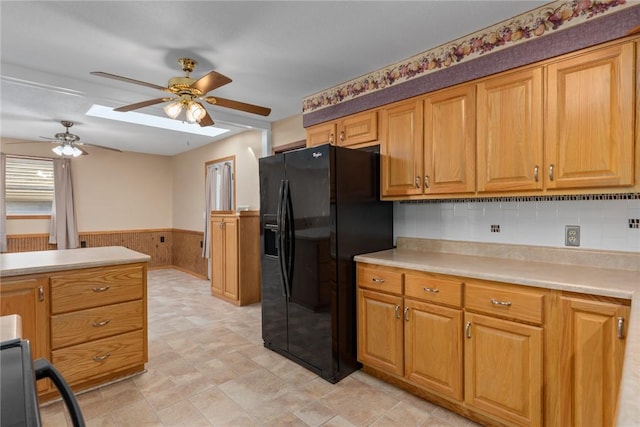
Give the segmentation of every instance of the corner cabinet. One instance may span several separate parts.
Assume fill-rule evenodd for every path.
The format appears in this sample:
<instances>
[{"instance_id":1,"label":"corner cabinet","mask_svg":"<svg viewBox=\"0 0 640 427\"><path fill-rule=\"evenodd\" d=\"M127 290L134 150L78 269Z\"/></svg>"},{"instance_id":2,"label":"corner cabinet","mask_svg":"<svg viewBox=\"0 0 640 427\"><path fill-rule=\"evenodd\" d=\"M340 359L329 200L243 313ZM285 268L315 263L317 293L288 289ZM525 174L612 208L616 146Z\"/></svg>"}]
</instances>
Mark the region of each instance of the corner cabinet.
<instances>
[{"instance_id":1,"label":"corner cabinet","mask_svg":"<svg viewBox=\"0 0 640 427\"><path fill-rule=\"evenodd\" d=\"M212 212L210 217L211 249L211 294L237 305L243 305L255 303L260 301L260 260L259 237L259 211L242 211L238 213L230 212Z\"/></svg>"}]
</instances>

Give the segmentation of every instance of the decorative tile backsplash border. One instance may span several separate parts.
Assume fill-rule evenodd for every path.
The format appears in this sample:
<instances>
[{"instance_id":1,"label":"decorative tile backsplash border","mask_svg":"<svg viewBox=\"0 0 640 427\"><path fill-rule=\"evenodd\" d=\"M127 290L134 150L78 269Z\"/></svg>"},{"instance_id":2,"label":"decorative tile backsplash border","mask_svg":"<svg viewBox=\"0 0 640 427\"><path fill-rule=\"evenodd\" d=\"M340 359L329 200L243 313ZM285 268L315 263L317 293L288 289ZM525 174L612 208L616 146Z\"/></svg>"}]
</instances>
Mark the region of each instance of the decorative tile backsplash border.
<instances>
[{"instance_id":1,"label":"decorative tile backsplash border","mask_svg":"<svg viewBox=\"0 0 640 427\"><path fill-rule=\"evenodd\" d=\"M303 99L302 114L309 113L369 94L444 69L475 59L485 54L503 49L573 27L593 18L621 10L628 7L636 6L638 2L623 0L559 0L547 4L531 11L414 56L406 60L375 71L339 85L309 96Z\"/></svg>"},{"instance_id":2,"label":"decorative tile backsplash border","mask_svg":"<svg viewBox=\"0 0 640 427\"><path fill-rule=\"evenodd\" d=\"M493 202L518 202L541 201L567 201L590 200L640 200L640 193L616 193L612 194L595 194L573 195L560 195L538 196L513 196L497 197L475 198L441 199L409 200L398 201L402 204L422 204L445 203L470 203Z\"/></svg>"}]
</instances>

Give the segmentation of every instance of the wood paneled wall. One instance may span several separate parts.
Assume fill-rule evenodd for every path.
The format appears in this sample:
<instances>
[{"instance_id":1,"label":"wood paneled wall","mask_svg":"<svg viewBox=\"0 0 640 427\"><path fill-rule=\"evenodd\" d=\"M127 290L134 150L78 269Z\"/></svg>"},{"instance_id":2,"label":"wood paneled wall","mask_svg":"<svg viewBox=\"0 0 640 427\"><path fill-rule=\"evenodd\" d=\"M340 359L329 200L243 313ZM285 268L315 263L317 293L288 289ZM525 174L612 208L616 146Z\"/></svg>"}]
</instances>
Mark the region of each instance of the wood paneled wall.
<instances>
[{"instance_id":1,"label":"wood paneled wall","mask_svg":"<svg viewBox=\"0 0 640 427\"><path fill-rule=\"evenodd\" d=\"M207 260L201 257L203 232L172 229L157 229L155 230L136 230L93 232L79 233L79 239L82 245L89 247L122 246L151 256L148 267L174 267L201 277L207 277ZM57 245L48 244L49 234L29 234L25 235L7 235L7 252L23 252L32 251L55 250Z\"/></svg>"}]
</instances>

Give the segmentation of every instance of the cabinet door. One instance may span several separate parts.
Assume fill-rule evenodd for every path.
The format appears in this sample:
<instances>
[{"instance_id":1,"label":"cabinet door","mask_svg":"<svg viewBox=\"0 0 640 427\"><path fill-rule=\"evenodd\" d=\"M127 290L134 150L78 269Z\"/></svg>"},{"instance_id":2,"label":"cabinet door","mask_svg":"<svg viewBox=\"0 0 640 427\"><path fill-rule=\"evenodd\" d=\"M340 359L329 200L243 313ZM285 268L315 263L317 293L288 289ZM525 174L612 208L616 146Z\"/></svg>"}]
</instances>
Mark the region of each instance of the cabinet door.
<instances>
[{"instance_id":1,"label":"cabinet door","mask_svg":"<svg viewBox=\"0 0 640 427\"><path fill-rule=\"evenodd\" d=\"M419 195L423 193L423 125L422 102L418 100L414 100L383 109L381 114L382 126L381 160L382 196Z\"/></svg>"},{"instance_id":2,"label":"cabinet door","mask_svg":"<svg viewBox=\"0 0 640 427\"><path fill-rule=\"evenodd\" d=\"M235 300L239 300L238 254L238 236L239 228L238 224L239 220L236 218L229 218L224 220L223 233L223 239L224 267L223 295L228 298Z\"/></svg>"},{"instance_id":3,"label":"cabinet door","mask_svg":"<svg viewBox=\"0 0 640 427\"><path fill-rule=\"evenodd\" d=\"M48 305L49 293L47 277L41 279L33 279L21 280L3 279L0 288L0 316L18 314L21 318L22 330L21 339L29 340L33 360L43 357L50 359L49 350ZM47 391L50 382L42 380L37 383L39 392Z\"/></svg>"},{"instance_id":4,"label":"cabinet door","mask_svg":"<svg viewBox=\"0 0 640 427\"><path fill-rule=\"evenodd\" d=\"M404 365L402 307L402 297L366 290L358 289L358 358L363 364L378 368L395 375L403 375Z\"/></svg>"},{"instance_id":5,"label":"cabinet door","mask_svg":"<svg viewBox=\"0 0 640 427\"><path fill-rule=\"evenodd\" d=\"M542 365L543 357L542 346L543 332L541 328L466 312L465 317L465 402L479 410L498 416L512 424L537 426L542 424L543 374Z\"/></svg>"},{"instance_id":6,"label":"cabinet door","mask_svg":"<svg viewBox=\"0 0 640 427\"><path fill-rule=\"evenodd\" d=\"M634 107L634 44L630 42L577 56L549 65L547 69L547 104L545 126L545 163L549 180L546 184L547 188L593 188L611 186L626 186L634 184L633 119Z\"/></svg>"},{"instance_id":7,"label":"cabinet door","mask_svg":"<svg viewBox=\"0 0 640 427\"><path fill-rule=\"evenodd\" d=\"M461 401L463 397L462 393L463 389L462 310L448 308L409 299L405 299L405 377L414 383L449 397Z\"/></svg>"},{"instance_id":8,"label":"cabinet door","mask_svg":"<svg viewBox=\"0 0 640 427\"><path fill-rule=\"evenodd\" d=\"M306 146L311 147L326 144L328 143L332 145L335 145L336 136L335 138L337 127L336 122L327 122L329 123L324 123L307 128L306 133Z\"/></svg>"},{"instance_id":9,"label":"cabinet door","mask_svg":"<svg viewBox=\"0 0 640 427\"><path fill-rule=\"evenodd\" d=\"M562 347L560 365L564 367L562 383L561 401L565 403L562 425L599 426L609 426L614 425L625 346L625 323L629 320L630 308L619 304L586 300L575 298L561 297L564 324L561 343Z\"/></svg>"},{"instance_id":10,"label":"cabinet door","mask_svg":"<svg viewBox=\"0 0 640 427\"><path fill-rule=\"evenodd\" d=\"M337 146L348 146L376 141L378 138L378 128L377 111L373 111L353 115L345 118L340 121L338 128L338 135Z\"/></svg>"},{"instance_id":11,"label":"cabinet door","mask_svg":"<svg viewBox=\"0 0 640 427\"><path fill-rule=\"evenodd\" d=\"M216 218L211 220L211 247L210 251L211 265L211 293L215 295L222 295L223 293L225 276L225 260L226 256L224 246L225 236L223 219L219 218Z\"/></svg>"},{"instance_id":12,"label":"cabinet door","mask_svg":"<svg viewBox=\"0 0 640 427\"><path fill-rule=\"evenodd\" d=\"M475 167L476 163L475 154L476 139L475 104L475 85L467 85L445 90L429 96L424 101L424 169L423 185L425 194L460 193L475 192Z\"/></svg>"},{"instance_id":13,"label":"cabinet door","mask_svg":"<svg viewBox=\"0 0 640 427\"><path fill-rule=\"evenodd\" d=\"M496 77L478 83L477 103L478 133L477 145L478 151L478 192L498 192L522 190L540 190L543 185L542 170L543 166L543 133L542 68L534 68Z\"/></svg>"}]
</instances>

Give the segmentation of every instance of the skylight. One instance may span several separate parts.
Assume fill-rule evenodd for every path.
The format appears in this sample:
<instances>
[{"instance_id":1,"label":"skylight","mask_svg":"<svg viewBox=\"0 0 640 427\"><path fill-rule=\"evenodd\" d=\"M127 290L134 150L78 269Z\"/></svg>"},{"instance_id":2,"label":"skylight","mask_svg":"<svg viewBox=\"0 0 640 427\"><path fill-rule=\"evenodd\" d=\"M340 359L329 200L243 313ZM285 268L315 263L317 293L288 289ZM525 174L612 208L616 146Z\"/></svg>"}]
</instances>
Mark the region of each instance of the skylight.
<instances>
[{"instance_id":1,"label":"skylight","mask_svg":"<svg viewBox=\"0 0 640 427\"><path fill-rule=\"evenodd\" d=\"M202 127L196 123L192 124L173 119L135 112L131 111L127 112L120 112L114 111L112 107L108 107L95 104L85 113L90 116L104 118L124 122L177 131L214 137L230 131L229 130L213 126L208 126Z\"/></svg>"}]
</instances>

